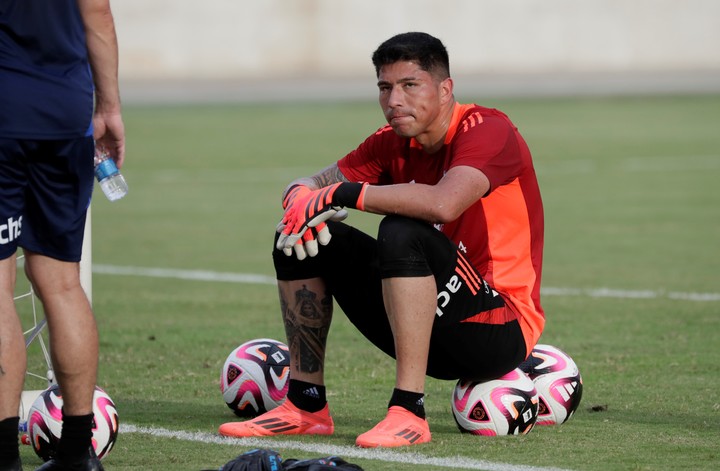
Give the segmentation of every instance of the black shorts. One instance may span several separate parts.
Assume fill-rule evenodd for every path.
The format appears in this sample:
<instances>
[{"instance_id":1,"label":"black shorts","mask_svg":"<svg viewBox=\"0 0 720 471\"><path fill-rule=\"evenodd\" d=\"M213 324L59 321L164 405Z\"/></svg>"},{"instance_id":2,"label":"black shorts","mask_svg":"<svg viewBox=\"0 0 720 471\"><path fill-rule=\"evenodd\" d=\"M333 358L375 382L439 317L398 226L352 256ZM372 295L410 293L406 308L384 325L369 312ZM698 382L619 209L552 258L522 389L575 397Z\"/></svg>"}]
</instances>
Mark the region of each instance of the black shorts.
<instances>
[{"instance_id":1,"label":"black shorts","mask_svg":"<svg viewBox=\"0 0 720 471\"><path fill-rule=\"evenodd\" d=\"M0 138L0 259L4 259L15 253L18 246L63 261L77 262L81 259L86 215L93 189L93 159L94 145L92 136L68 140L25 140Z\"/></svg>"},{"instance_id":2,"label":"black shorts","mask_svg":"<svg viewBox=\"0 0 720 471\"><path fill-rule=\"evenodd\" d=\"M328 222L332 238L329 245L321 247L317 256L300 261L274 248L273 257L278 280L296 280L320 277L324 279L329 291L345 314L364 336L383 351L394 358L394 341L382 298L381 279L399 276L435 276L438 293L438 304L431 338L427 374L435 378L449 380L460 379L480 381L496 378L514 369L527 355L524 338L516 317L500 296L473 270L467 265L457 247L443 234L431 225L405 217L389 216L382 220L376 239L346 224ZM474 276L478 284L458 282L460 268L462 276Z\"/></svg>"}]
</instances>

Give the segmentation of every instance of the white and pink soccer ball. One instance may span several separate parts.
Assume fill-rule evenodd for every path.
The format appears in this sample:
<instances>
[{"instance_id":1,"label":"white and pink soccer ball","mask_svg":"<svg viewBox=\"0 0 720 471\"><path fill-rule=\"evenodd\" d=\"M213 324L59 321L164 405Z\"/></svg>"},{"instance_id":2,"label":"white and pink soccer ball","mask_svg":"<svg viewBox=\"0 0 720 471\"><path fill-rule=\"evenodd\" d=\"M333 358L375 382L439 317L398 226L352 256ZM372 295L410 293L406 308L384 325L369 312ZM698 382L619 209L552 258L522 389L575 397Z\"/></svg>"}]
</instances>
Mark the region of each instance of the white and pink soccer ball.
<instances>
[{"instance_id":1,"label":"white and pink soccer ball","mask_svg":"<svg viewBox=\"0 0 720 471\"><path fill-rule=\"evenodd\" d=\"M454 390L452 400L452 410L460 432L488 436L528 434L536 424L538 408L538 396L532 380L522 371L517 368L509 373L497 379L483 382L458 381Z\"/></svg>"},{"instance_id":2,"label":"white and pink soccer ball","mask_svg":"<svg viewBox=\"0 0 720 471\"><path fill-rule=\"evenodd\" d=\"M538 344L534 348L528 358L520 367L533 381L538 392L539 406L537 425L560 425L569 420L577 409L582 398L583 386L582 377L576 364L570 356L558 348L550 345Z\"/></svg>"},{"instance_id":3,"label":"white and pink soccer ball","mask_svg":"<svg viewBox=\"0 0 720 471\"><path fill-rule=\"evenodd\" d=\"M52 459L56 453L62 429L62 415L63 399L58 385L53 385L38 396L28 411L27 424L28 437L34 450L39 457L45 461ZM116 441L119 429L119 420L116 406L108 394L100 388L96 386L93 398L93 429L92 444L99 459L103 459L112 449Z\"/></svg>"},{"instance_id":4,"label":"white and pink soccer ball","mask_svg":"<svg viewBox=\"0 0 720 471\"><path fill-rule=\"evenodd\" d=\"M230 353L225 362L221 373L220 386L223 398L230 409L237 415L241 417L252 417L275 408L285 401L289 384L290 359L288 346L283 343L272 339L262 338L245 342Z\"/></svg>"}]
</instances>

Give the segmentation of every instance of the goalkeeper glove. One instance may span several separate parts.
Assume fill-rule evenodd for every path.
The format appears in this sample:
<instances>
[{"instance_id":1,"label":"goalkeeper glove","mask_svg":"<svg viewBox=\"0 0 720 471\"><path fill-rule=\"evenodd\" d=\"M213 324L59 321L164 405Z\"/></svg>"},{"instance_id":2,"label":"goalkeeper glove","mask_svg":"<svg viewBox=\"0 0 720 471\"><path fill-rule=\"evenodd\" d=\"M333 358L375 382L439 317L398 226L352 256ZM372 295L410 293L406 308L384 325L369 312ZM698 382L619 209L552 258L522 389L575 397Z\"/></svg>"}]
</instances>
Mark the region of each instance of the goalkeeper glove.
<instances>
[{"instance_id":1,"label":"goalkeeper glove","mask_svg":"<svg viewBox=\"0 0 720 471\"><path fill-rule=\"evenodd\" d=\"M365 190L368 184L354 183L338 183L321 189L312 191L304 191L293 186L287 193L283 203L287 202L286 212L276 230L281 233L276 246L287 255L291 255L294 249L299 260L304 259L306 255L315 256L318 248L317 243L327 245L331 237L325 221L330 220L341 221L347 217L347 212L342 207L364 209L363 203Z\"/></svg>"},{"instance_id":2,"label":"goalkeeper glove","mask_svg":"<svg viewBox=\"0 0 720 471\"><path fill-rule=\"evenodd\" d=\"M318 242L325 246L328 243L331 237L326 225L324 223L310 231L306 231L301 240L298 240L296 244L291 248L284 248L283 250L286 255L290 256L294 251L298 260L304 260L308 255L314 257L318 252ZM298 198L304 196L313 190L303 184L294 184L286 192L282 202L283 209L287 209ZM279 228L278 233L283 229Z\"/></svg>"},{"instance_id":3,"label":"goalkeeper glove","mask_svg":"<svg viewBox=\"0 0 720 471\"><path fill-rule=\"evenodd\" d=\"M309 228L304 232L301 238L290 248L287 247L283 248L283 252L289 256L294 252L297 259L301 261L305 259L308 256L313 257L317 255L319 250L319 245L327 245L332 237L326 224L324 222L315 227Z\"/></svg>"},{"instance_id":4,"label":"goalkeeper glove","mask_svg":"<svg viewBox=\"0 0 720 471\"><path fill-rule=\"evenodd\" d=\"M284 210L291 206L294 201L299 197L305 196L307 194L312 191L310 188L305 185L299 184L294 184L287 190L285 194L282 202L282 206Z\"/></svg>"},{"instance_id":5,"label":"goalkeeper glove","mask_svg":"<svg viewBox=\"0 0 720 471\"><path fill-rule=\"evenodd\" d=\"M304 233L301 239L298 240L293 247L286 247L282 250L289 257L294 252L298 260L303 260L308 256L313 257L317 255L319 248L318 243L321 245L327 245L331 239L331 235L329 229L325 223L322 223ZM289 188L286 192L282 203L283 209L287 209L298 198L306 195L312 191L309 187L301 184L295 184ZM331 220L339 222L347 218L348 214L343 208L330 217ZM281 221L277 228L277 232L282 232L284 225Z\"/></svg>"}]
</instances>

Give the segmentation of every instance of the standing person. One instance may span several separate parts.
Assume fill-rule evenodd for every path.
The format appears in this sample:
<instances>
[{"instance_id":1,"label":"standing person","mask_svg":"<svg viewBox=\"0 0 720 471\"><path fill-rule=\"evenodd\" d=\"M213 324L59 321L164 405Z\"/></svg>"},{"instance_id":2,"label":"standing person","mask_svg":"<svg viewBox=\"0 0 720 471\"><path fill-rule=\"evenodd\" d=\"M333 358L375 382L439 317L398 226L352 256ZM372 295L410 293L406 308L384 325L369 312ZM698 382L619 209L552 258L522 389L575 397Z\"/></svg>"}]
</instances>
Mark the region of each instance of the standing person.
<instances>
[{"instance_id":1,"label":"standing person","mask_svg":"<svg viewBox=\"0 0 720 471\"><path fill-rule=\"evenodd\" d=\"M26 365L26 355L22 329L15 309L13 297L16 275L16 249L22 247L25 254L25 271L43 305L49 328L51 353L55 375L63 393L63 429L56 457L43 465L40 470L103 470L91 446L93 414L92 403L98 364L98 333L89 302L80 284L79 267L86 215L93 188L94 139L114 156L119 167L123 165L125 140L118 86L118 54L115 27L108 0L3 0L0 6L0 470L22 470L18 449L18 412Z\"/></svg>"},{"instance_id":2,"label":"standing person","mask_svg":"<svg viewBox=\"0 0 720 471\"><path fill-rule=\"evenodd\" d=\"M289 393L283 405L254 419L220 425L219 434L236 437L294 434L333 434L334 426L325 397L324 359L334 300L366 338L396 360L396 378L386 417L373 428L357 437L356 444L362 447L396 447L429 442L431 435L424 409L425 375L446 380L491 380L513 370L531 351L544 328L544 314L539 301L544 227L541 198L530 152L519 132L506 115L497 110L455 102L447 52L441 41L425 33L404 33L383 42L372 56L378 80L379 102L388 124L374 133L349 154L312 177L294 180L286 190L283 202L285 210L273 255L278 280L280 303L291 356ZM384 215L376 239L339 221L341 207Z\"/></svg>"}]
</instances>

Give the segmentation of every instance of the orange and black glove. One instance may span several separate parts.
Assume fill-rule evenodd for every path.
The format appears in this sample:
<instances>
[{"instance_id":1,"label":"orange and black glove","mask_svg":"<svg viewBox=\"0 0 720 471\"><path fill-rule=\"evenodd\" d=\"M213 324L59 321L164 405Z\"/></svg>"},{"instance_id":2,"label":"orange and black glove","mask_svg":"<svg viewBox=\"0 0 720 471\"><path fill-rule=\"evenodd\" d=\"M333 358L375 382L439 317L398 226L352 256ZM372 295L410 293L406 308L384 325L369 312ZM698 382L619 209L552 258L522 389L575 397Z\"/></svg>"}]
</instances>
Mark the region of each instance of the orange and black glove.
<instances>
[{"instance_id":1,"label":"orange and black glove","mask_svg":"<svg viewBox=\"0 0 720 471\"><path fill-rule=\"evenodd\" d=\"M321 189L308 191L294 187L288 191L284 200L288 202L284 215L277 229L280 234L276 247L281 250L287 255L292 255L293 248L299 243L304 244L306 254L312 256L317 255L317 242L326 246L330 239L325 222L330 219L341 220L346 216L345 207L364 210L363 200L367 183L347 183L337 183ZM302 260L298 254L296 248L296 255ZM309 230L310 236L306 235Z\"/></svg>"},{"instance_id":2,"label":"orange and black glove","mask_svg":"<svg viewBox=\"0 0 720 471\"><path fill-rule=\"evenodd\" d=\"M319 249L319 245L327 245L331 239L331 235L326 224L323 222L315 227L311 228L304 233L301 239L298 240L292 248L283 248L284 253L289 256L294 252L298 260L303 260L308 256L313 257L317 255ZM295 184L287 190L283 199L282 205L285 210L292 205L294 201L312 191L309 187L301 184ZM334 221L341 221L348 217L347 211L341 210L330 218ZM285 227L281 222L278 226L278 233Z\"/></svg>"}]
</instances>

